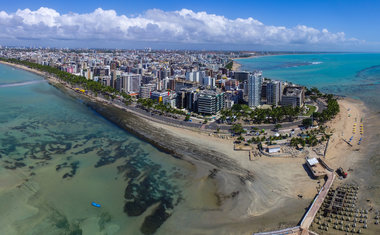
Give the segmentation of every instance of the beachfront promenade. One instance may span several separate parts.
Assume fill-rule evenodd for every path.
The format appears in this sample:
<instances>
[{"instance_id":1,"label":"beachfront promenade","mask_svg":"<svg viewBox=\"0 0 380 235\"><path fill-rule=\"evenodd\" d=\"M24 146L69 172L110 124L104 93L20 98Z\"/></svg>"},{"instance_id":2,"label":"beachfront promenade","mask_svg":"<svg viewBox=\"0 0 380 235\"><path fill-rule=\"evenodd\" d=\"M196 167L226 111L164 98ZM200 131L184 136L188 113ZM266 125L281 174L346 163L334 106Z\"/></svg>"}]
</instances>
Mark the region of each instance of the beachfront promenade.
<instances>
[{"instance_id":1,"label":"beachfront promenade","mask_svg":"<svg viewBox=\"0 0 380 235\"><path fill-rule=\"evenodd\" d=\"M309 231L309 226L310 227L318 211L326 197L334 181L335 177L335 173L330 171L328 175L327 173L327 178L325 183L316 196L311 205L309 209L304 216L302 220L298 226L275 231L259 233L253 233L256 235L270 235L289 234L287 235L296 234L303 235L312 234L316 234L316 233Z\"/></svg>"},{"instance_id":2,"label":"beachfront promenade","mask_svg":"<svg viewBox=\"0 0 380 235\"><path fill-rule=\"evenodd\" d=\"M305 215L303 219L300 224L300 229L303 230L308 230L315 216L322 204L328 193L328 192L332 185L335 178L335 173L333 172L329 172L331 173L327 174L327 179L324 185L319 192L308 211Z\"/></svg>"}]
</instances>

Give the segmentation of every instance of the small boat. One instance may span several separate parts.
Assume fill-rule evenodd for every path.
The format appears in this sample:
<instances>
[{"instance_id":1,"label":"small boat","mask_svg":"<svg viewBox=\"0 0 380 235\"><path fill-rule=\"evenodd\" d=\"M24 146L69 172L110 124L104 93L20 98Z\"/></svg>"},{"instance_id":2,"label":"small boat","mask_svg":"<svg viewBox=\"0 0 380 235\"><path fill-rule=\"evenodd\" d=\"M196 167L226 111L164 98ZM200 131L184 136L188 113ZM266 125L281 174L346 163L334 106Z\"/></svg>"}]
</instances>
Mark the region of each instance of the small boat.
<instances>
[{"instance_id":1,"label":"small boat","mask_svg":"<svg viewBox=\"0 0 380 235\"><path fill-rule=\"evenodd\" d=\"M91 202L91 204L92 206L100 208L102 206L100 204L93 202Z\"/></svg>"}]
</instances>

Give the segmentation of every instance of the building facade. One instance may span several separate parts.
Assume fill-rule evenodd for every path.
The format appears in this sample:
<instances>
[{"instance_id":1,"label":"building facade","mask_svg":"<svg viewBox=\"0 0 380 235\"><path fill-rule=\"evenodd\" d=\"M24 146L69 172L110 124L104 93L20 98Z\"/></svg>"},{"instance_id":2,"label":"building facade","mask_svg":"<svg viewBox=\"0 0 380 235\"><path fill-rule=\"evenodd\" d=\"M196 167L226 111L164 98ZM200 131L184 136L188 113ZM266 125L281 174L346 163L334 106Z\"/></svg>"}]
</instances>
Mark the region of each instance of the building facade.
<instances>
[{"instance_id":1,"label":"building facade","mask_svg":"<svg viewBox=\"0 0 380 235\"><path fill-rule=\"evenodd\" d=\"M270 81L266 86L266 96L267 104L275 105L276 106L280 103L281 99L281 82L277 81Z\"/></svg>"},{"instance_id":2,"label":"building facade","mask_svg":"<svg viewBox=\"0 0 380 235\"><path fill-rule=\"evenodd\" d=\"M224 93L218 93L214 91L206 90L203 91L198 94L197 104L198 108L198 113L207 114L211 114L209 115L215 114L224 108Z\"/></svg>"},{"instance_id":3,"label":"building facade","mask_svg":"<svg viewBox=\"0 0 380 235\"><path fill-rule=\"evenodd\" d=\"M123 82L122 80L123 87L122 88L124 92L129 93L135 93L139 92L140 88L141 80L141 75L139 74L132 74L126 73L128 74L122 74L121 78L122 78Z\"/></svg>"},{"instance_id":4,"label":"building facade","mask_svg":"<svg viewBox=\"0 0 380 235\"><path fill-rule=\"evenodd\" d=\"M150 98L151 94L155 89L156 85L154 84L144 84L144 85L140 87L139 98Z\"/></svg>"},{"instance_id":5,"label":"building facade","mask_svg":"<svg viewBox=\"0 0 380 235\"><path fill-rule=\"evenodd\" d=\"M282 96L281 105L283 106L302 107L304 104L304 88L302 87L286 87L284 91L284 95Z\"/></svg>"},{"instance_id":6,"label":"building facade","mask_svg":"<svg viewBox=\"0 0 380 235\"><path fill-rule=\"evenodd\" d=\"M248 105L251 107L256 107L260 105L261 95L261 90L262 78L260 73L252 73L254 74L249 74L247 87L248 89Z\"/></svg>"}]
</instances>

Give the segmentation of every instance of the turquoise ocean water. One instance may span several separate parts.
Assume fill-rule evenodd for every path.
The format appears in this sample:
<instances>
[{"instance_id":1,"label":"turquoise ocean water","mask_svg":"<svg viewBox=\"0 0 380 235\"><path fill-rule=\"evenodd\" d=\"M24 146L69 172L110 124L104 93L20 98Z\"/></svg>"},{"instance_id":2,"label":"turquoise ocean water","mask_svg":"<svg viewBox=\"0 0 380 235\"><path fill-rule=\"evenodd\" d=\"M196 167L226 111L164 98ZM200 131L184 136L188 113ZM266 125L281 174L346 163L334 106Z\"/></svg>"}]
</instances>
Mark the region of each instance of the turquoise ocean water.
<instances>
[{"instance_id":1,"label":"turquoise ocean water","mask_svg":"<svg viewBox=\"0 0 380 235\"><path fill-rule=\"evenodd\" d=\"M0 227L0 234L83 234L132 234L151 233L159 225L165 222L165 211L172 213L180 205L185 202L186 190L191 184L191 173L193 169L189 163L178 160L169 155L159 151L151 145L140 140L106 120L76 99L71 98L49 84L41 77L28 72L0 64L0 206L1 210ZM102 204L101 208L91 207L91 202Z\"/></svg>"},{"instance_id":2,"label":"turquoise ocean water","mask_svg":"<svg viewBox=\"0 0 380 235\"><path fill-rule=\"evenodd\" d=\"M240 59L235 60L242 65L241 70L245 70L249 71L256 70L262 70L265 77L287 81L303 85L310 87L315 86L325 92L337 94L360 99L370 106L380 111L380 54L353 54L315 54L293 55L266 56L247 59Z\"/></svg>"}]
</instances>

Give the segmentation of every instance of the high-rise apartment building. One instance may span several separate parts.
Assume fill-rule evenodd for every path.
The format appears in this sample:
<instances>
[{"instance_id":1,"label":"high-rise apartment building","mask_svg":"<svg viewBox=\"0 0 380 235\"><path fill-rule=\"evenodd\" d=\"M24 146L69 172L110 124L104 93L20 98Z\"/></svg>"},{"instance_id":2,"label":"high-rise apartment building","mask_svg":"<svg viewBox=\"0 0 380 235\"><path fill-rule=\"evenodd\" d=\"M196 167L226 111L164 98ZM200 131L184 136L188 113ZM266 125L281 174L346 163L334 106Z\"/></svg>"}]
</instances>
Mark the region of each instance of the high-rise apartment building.
<instances>
[{"instance_id":1,"label":"high-rise apartment building","mask_svg":"<svg viewBox=\"0 0 380 235\"><path fill-rule=\"evenodd\" d=\"M267 83L266 90L266 94L267 104L275 105L276 106L280 103L281 99L281 82L279 81L271 81Z\"/></svg>"},{"instance_id":2,"label":"high-rise apartment building","mask_svg":"<svg viewBox=\"0 0 380 235\"><path fill-rule=\"evenodd\" d=\"M218 93L214 91L209 90L205 90L201 92L200 92L198 96L197 103L198 109L198 113L207 114L215 114L219 111L224 108L224 101L225 103L224 97L224 93Z\"/></svg>"},{"instance_id":3,"label":"high-rise apartment building","mask_svg":"<svg viewBox=\"0 0 380 235\"><path fill-rule=\"evenodd\" d=\"M248 105L251 107L255 107L260 105L261 95L261 90L262 78L261 73L250 73L248 77Z\"/></svg>"},{"instance_id":4,"label":"high-rise apartment building","mask_svg":"<svg viewBox=\"0 0 380 235\"><path fill-rule=\"evenodd\" d=\"M235 72L234 75L234 79L236 79L236 80L241 82L246 81L248 80L251 73L247 72L246 72L240 71L242 72Z\"/></svg>"},{"instance_id":5,"label":"high-rise apartment building","mask_svg":"<svg viewBox=\"0 0 380 235\"><path fill-rule=\"evenodd\" d=\"M126 93L135 93L139 92L140 88L141 80L141 76L142 75L138 74L123 73L120 78L117 78L116 83L116 89L120 91L122 91Z\"/></svg>"},{"instance_id":6,"label":"high-rise apartment building","mask_svg":"<svg viewBox=\"0 0 380 235\"><path fill-rule=\"evenodd\" d=\"M154 91L156 87L156 85L154 84L145 84L140 87L139 98L150 98L152 91Z\"/></svg>"},{"instance_id":7,"label":"high-rise apartment building","mask_svg":"<svg viewBox=\"0 0 380 235\"><path fill-rule=\"evenodd\" d=\"M200 83L204 82L203 81L203 78L207 76L206 75L205 71L197 71L195 72L186 72L186 80L189 81Z\"/></svg>"}]
</instances>

